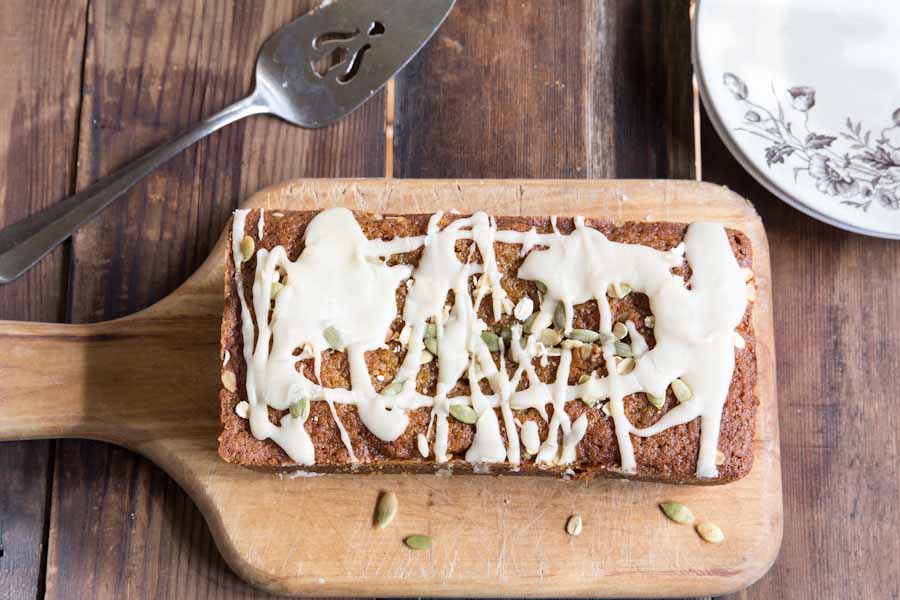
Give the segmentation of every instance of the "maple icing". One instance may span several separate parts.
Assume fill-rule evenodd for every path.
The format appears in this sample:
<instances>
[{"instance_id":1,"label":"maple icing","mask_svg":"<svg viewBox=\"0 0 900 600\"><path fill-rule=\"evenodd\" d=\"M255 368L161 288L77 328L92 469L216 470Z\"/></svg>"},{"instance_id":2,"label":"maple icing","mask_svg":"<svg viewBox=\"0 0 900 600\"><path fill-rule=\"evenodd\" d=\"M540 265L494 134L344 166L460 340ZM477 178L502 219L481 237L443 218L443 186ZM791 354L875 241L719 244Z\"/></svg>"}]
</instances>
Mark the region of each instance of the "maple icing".
<instances>
[{"instance_id":1,"label":"maple icing","mask_svg":"<svg viewBox=\"0 0 900 600\"><path fill-rule=\"evenodd\" d=\"M501 230L485 212L458 219L441 228L442 212L431 216L425 235L368 240L349 209L333 208L318 213L306 227L303 252L292 262L282 246L257 250L251 299L245 298L240 253L248 210L234 212L232 250L243 332L247 404L240 406L256 439L273 439L298 465L315 465L315 448L304 426L309 411L293 410L301 402L326 401L352 463L358 461L335 405L352 404L369 432L385 442L396 440L407 430L409 409L432 408L427 434L417 436L417 451L439 463L448 462L448 421L452 404L469 405L476 413L475 436L464 458L478 467L507 461L514 469L521 463L520 442L538 465L563 466L577 462L577 447L587 431L587 413L571 422L564 405L580 399L609 402L602 409L613 419L623 472L636 472L631 436L647 437L700 417L701 435L696 474L700 477L717 477L716 454L722 412L734 369L734 346L744 341L736 332L749 300L744 275L734 256L722 224L691 223L682 244L666 252L640 245L615 243L577 217L572 234L561 234L552 218L552 232ZM563 307L562 336L571 332L575 305L595 301L600 312L599 342L608 375L568 386L573 347L548 347L535 335L526 335L521 324L513 326L508 344L500 340L499 369L482 334L489 328L477 315L481 303L486 301L495 321L507 313L522 321L533 314L532 333L552 326L558 303ZM624 373L618 373L612 314L606 292L610 285L618 296L633 290L647 295L654 318L655 345L651 350L633 322L625 322L635 367ZM407 284L401 339L408 351L390 387L392 395L376 392L365 362L365 353L383 347L396 313L396 289ZM635 428L624 414L624 397L640 392L662 397L676 377L688 385L693 394L646 428ZM547 286L540 303L511 302L501 284L494 243L520 244L524 260L515 276ZM350 372L350 389L326 388L317 384L323 351L346 351ZM433 326L436 340L437 382L434 397L420 394L414 386L425 355L425 328ZM514 412L534 407L548 424L548 435L541 441L535 420L518 423ZM554 382L540 381L533 361L545 363L549 355L560 357ZM457 240L472 240L483 262L461 261L455 252ZM386 264L389 256L424 248L417 266ZM461 376L470 380L471 396L447 397ZM689 285L671 271L687 257L692 269ZM314 381L294 365L305 358L314 358ZM269 420L269 408L285 412L277 425ZM492 393L484 395L479 384L484 378ZM517 365L510 377L505 365L509 359ZM255 333L248 300L257 316ZM529 387L516 391L524 377ZM450 290L456 301L446 306Z\"/></svg>"}]
</instances>

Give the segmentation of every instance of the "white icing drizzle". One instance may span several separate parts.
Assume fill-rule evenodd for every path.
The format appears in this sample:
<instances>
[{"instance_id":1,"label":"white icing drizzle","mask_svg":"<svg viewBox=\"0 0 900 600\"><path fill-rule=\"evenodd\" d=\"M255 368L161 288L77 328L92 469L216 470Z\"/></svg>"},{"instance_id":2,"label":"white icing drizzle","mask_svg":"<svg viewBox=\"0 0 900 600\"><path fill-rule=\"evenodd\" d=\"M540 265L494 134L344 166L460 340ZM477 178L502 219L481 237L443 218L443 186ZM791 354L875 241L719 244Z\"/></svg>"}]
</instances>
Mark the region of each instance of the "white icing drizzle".
<instances>
[{"instance_id":1,"label":"white icing drizzle","mask_svg":"<svg viewBox=\"0 0 900 600\"><path fill-rule=\"evenodd\" d=\"M286 412L277 425L269 421L269 408L282 412L301 399L327 402L351 462L359 462L334 404L355 404L361 422L379 439L390 442L401 436L408 426L407 411L427 406L432 409L427 433L417 435L417 449L424 458L433 452L436 463L448 462L448 420L451 404L470 404L477 415L474 438L464 458L481 470L491 463L521 464L520 445L542 465L572 465L578 461L577 448L587 430L587 413L571 423L565 404L579 398L608 399L624 472L636 471L631 435L645 437L701 417L701 443L696 475L713 478L721 414L734 367L735 330L746 309L747 287L721 224L692 223L682 244L667 252L611 241L577 217L573 233L562 235L553 216L551 234L498 230L495 221L482 212L458 219L441 229L442 212L431 216L426 235L368 241L350 211L335 207L321 212L307 225L304 250L295 262L288 260L284 247L257 250L252 299L257 321L257 336L243 290L240 243L245 234L246 211L235 212L232 251L241 315L247 378L247 412L254 437L273 440L299 465L315 464L315 452L303 420ZM534 310L530 300L513 306L502 286L494 248L495 242L521 244L524 260L516 276L543 282L547 287L531 328L536 333L551 325L558 302L564 307L565 332L571 331L575 305L593 301L599 308L608 376L569 386L572 349L546 348L531 334L522 345L522 326L512 326L508 354L500 341L499 368L481 335L488 327L477 315L480 303L489 295L494 319L513 312L520 321ZM612 316L605 290L610 286L621 292L625 285L648 296L655 321L652 351L631 321L625 323L636 363L632 372L616 373ZM403 387L391 397L375 392L365 361L365 353L383 347L396 312L395 292L399 285L408 285L400 337L408 351L393 381ZM681 378L694 391L691 399L669 410L651 427L636 429L625 416L623 398L641 391L661 396L674 378ZM435 325L437 345L437 381L435 397L422 395L414 388L424 349L423 337L429 321ZM318 381L323 352L345 351L350 368L350 389L321 387ZM534 408L549 425L547 438L539 440L537 423L530 419L521 425L521 443L513 411ZM560 357L554 383L539 380L533 361L547 362L548 355ZM418 266L388 266L383 258L423 247ZM692 268L690 287L670 270L681 264L685 252ZM447 397L462 375L468 376L471 396ZM456 241L473 240L466 262L456 256ZM294 366L305 358L314 358L314 379ZM339 334L341 348L331 348L324 332L330 327ZM275 280L284 285L273 302L271 292ZM511 377L506 369L507 357L517 364ZM485 378L492 393L484 394L478 382ZM262 238L264 216L260 213L258 235ZM475 247L483 260L480 265L473 261ZM449 291L455 292L453 305L446 304ZM515 391L524 376L529 387ZM501 434L497 407L507 436ZM473 299L468 285L476 281Z\"/></svg>"},{"instance_id":2,"label":"white icing drizzle","mask_svg":"<svg viewBox=\"0 0 900 600\"><path fill-rule=\"evenodd\" d=\"M521 429L522 439L526 452L530 455L534 455L540 450L540 442L538 425L535 421L529 420L524 423L523 424Z\"/></svg>"},{"instance_id":3,"label":"white icing drizzle","mask_svg":"<svg viewBox=\"0 0 900 600\"><path fill-rule=\"evenodd\" d=\"M264 233L264 209L259 209L259 218L257 226L258 230L258 240L262 241Z\"/></svg>"}]
</instances>

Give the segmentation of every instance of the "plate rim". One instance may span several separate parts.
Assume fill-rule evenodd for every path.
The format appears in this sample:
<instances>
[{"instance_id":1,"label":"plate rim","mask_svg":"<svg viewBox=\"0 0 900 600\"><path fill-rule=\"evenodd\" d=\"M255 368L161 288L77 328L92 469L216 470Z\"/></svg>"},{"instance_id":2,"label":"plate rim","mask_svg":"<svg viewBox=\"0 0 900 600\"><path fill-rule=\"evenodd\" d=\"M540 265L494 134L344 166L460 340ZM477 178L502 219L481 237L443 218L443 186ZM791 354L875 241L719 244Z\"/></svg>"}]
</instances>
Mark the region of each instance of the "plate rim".
<instances>
[{"instance_id":1,"label":"plate rim","mask_svg":"<svg viewBox=\"0 0 900 600\"><path fill-rule=\"evenodd\" d=\"M900 232L881 231L853 225L824 213L810 205L797 199L765 174L744 151L740 144L732 135L720 116L708 90L707 74L701 61L699 26L703 14L702 7L708 4L707 0L696 0L696 6L691 24L692 34L691 50L693 67L700 97L717 134L731 154L739 163L757 182L783 202L812 218L842 230L861 235L883 239L900 240ZM702 161L702 148L700 154Z\"/></svg>"}]
</instances>

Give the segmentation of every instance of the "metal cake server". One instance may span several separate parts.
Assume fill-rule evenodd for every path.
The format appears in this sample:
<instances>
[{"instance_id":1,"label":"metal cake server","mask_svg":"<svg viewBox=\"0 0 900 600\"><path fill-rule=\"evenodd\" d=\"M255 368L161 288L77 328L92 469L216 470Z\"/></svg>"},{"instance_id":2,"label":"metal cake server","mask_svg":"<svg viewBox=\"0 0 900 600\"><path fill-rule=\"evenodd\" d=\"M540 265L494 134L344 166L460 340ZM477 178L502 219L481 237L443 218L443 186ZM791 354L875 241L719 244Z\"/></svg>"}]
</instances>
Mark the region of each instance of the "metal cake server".
<instances>
[{"instance_id":1,"label":"metal cake server","mask_svg":"<svg viewBox=\"0 0 900 600\"><path fill-rule=\"evenodd\" d=\"M159 166L194 143L222 127L249 115L270 113L300 127L317 128L328 126L359 107L410 61L440 26L454 5L455 0L340 0L326 3L279 29L263 45L257 59L255 89L250 95L202 121L188 131L78 193L41 212L0 230L0 283L10 282L21 275L86 222Z\"/></svg>"}]
</instances>

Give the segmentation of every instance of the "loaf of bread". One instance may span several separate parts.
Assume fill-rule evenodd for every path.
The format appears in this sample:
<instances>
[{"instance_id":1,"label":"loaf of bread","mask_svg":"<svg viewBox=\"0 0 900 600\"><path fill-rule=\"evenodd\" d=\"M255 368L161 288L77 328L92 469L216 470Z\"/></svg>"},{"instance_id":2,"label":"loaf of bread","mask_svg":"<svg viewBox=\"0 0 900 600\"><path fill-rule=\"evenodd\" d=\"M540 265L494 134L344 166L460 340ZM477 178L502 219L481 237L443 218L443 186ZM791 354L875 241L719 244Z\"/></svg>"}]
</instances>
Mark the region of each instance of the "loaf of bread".
<instances>
[{"instance_id":1,"label":"loaf of bread","mask_svg":"<svg viewBox=\"0 0 900 600\"><path fill-rule=\"evenodd\" d=\"M575 477L612 476L676 483L714 484L737 480L750 470L757 403L751 246L744 234L710 223L631 222L620 224L590 218L490 217L484 214L380 215L337 208L324 211L237 211L230 226L222 328L221 457L228 462L262 470L318 472L421 472L550 474Z\"/></svg>"}]
</instances>

